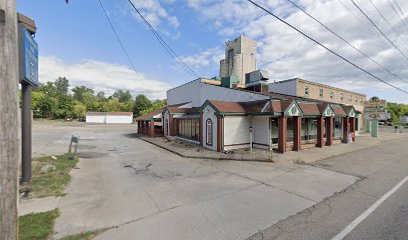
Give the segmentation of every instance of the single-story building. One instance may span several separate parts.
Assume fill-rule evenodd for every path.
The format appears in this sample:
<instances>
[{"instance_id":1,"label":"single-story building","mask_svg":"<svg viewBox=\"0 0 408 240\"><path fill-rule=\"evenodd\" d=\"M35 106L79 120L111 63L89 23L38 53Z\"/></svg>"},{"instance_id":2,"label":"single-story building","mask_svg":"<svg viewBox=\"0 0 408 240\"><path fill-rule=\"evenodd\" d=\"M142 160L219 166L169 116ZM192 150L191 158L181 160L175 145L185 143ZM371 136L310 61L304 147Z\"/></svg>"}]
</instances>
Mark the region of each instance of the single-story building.
<instances>
[{"instance_id":1,"label":"single-story building","mask_svg":"<svg viewBox=\"0 0 408 240\"><path fill-rule=\"evenodd\" d=\"M137 119L138 125L143 127L139 128L139 133L151 136L155 120L162 118L163 134L167 136L174 136L180 139L198 144L212 150L221 152L235 149L252 147L271 150L275 149L281 153L291 150L299 151L303 148L330 146L333 144L342 142L347 143L355 140L355 119L358 113L353 106L347 106L313 101L280 99L267 99L243 102L233 102L213 100L206 100L201 107L190 107L191 103L186 103L169 106L163 109L160 116L160 109L154 113L154 117L142 116Z\"/></svg>"},{"instance_id":2,"label":"single-story building","mask_svg":"<svg viewBox=\"0 0 408 240\"><path fill-rule=\"evenodd\" d=\"M94 123L113 124L131 124L133 121L133 113L131 112L87 112L86 117L86 122L89 123Z\"/></svg>"}]
</instances>

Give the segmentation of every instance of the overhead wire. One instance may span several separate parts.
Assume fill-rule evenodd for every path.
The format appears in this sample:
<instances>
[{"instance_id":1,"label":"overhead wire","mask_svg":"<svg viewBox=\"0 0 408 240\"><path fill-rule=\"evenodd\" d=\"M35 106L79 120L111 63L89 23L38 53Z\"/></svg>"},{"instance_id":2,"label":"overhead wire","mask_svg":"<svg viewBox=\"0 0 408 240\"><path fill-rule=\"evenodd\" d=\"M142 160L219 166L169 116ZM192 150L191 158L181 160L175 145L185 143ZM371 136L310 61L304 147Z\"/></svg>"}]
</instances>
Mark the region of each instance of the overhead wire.
<instances>
[{"instance_id":1,"label":"overhead wire","mask_svg":"<svg viewBox=\"0 0 408 240\"><path fill-rule=\"evenodd\" d=\"M131 0L128 0L128 1L141 18L143 21L154 35L159 42L165 49L172 59L173 59L179 64L187 71L191 73L194 77L198 78L198 76L193 69L186 64L178 55L167 43L154 28L134 4Z\"/></svg>"},{"instance_id":2,"label":"overhead wire","mask_svg":"<svg viewBox=\"0 0 408 240\"><path fill-rule=\"evenodd\" d=\"M319 20L310 14L304 9L300 6L291 0L286 0L290 3L309 17L311 18L324 28L351 47L358 52L370 60L378 66L393 76L403 81L399 76L391 71L390 70L379 63L367 54L358 48L354 46L354 45L338 34L332 29L327 26Z\"/></svg>"},{"instance_id":3,"label":"overhead wire","mask_svg":"<svg viewBox=\"0 0 408 240\"><path fill-rule=\"evenodd\" d=\"M398 35L399 34L394 27L390 22L382 13L377 6L376 6L372 0L369 0L370 3L376 11L380 16L388 25L393 31L394 33Z\"/></svg>"},{"instance_id":4,"label":"overhead wire","mask_svg":"<svg viewBox=\"0 0 408 240\"><path fill-rule=\"evenodd\" d=\"M285 24L302 35L318 45L334 55L338 57L351 65L356 68L372 77L377 80L404 93L408 95L408 91L407 91L392 84L384 80L370 72L359 66L341 55L313 38L300 30L286 21L281 18L267 9L251 0L247 0L255 6L261 9L281 22Z\"/></svg>"},{"instance_id":5,"label":"overhead wire","mask_svg":"<svg viewBox=\"0 0 408 240\"><path fill-rule=\"evenodd\" d=\"M383 37L397 50L406 60L408 63L408 58L394 42L378 27L374 22L363 10L354 0L350 0L353 4L360 12L361 14L365 16L368 21L372 24Z\"/></svg>"},{"instance_id":6,"label":"overhead wire","mask_svg":"<svg viewBox=\"0 0 408 240\"><path fill-rule=\"evenodd\" d=\"M103 10L104 13L106 18L109 23L112 30L121 47L129 62L129 63L135 72L137 72L135 67L129 55L122 42L117 33L114 26L111 21L109 16L106 11L106 10L103 5L101 1L102 0L98 0L102 10Z\"/></svg>"}]
</instances>

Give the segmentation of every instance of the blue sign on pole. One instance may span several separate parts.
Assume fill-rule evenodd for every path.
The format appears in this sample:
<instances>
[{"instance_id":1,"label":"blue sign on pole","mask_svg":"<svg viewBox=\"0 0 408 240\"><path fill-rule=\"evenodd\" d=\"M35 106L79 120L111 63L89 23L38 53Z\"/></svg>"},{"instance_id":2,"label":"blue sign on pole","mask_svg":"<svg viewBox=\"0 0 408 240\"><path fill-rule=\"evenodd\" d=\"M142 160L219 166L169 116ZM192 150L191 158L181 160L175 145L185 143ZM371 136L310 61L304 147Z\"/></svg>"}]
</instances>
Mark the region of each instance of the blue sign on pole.
<instances>
[{"instance_id":1,"label":"blue sign on pole","mask_svg":"<svg viewBox=\"0 0 408 240\"><path fill-rule=\"evenodd\" d=\"M26 28L20 24L19 27L20 62L20 80L28 83L34 86L39 86L38 73L38 45Z\"/></svg>"}]
</instances>

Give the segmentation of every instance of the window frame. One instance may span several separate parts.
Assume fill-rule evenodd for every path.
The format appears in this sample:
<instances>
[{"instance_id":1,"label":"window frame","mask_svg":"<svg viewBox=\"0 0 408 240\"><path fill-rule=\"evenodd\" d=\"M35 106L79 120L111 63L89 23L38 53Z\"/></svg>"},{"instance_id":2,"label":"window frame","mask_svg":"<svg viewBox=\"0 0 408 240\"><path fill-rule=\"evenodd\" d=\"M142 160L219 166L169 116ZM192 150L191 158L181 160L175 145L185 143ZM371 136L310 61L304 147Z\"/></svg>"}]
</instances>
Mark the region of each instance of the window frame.
<instances>
[{"instance_id":1,"label":"window frame","mask_svg":"<svg viewBox=\"0 0 408 240\"><path fill-rule=\"evenodd\" d=\"M310 91L309 86L305 86L304 89L304 93L307 97L309 94L309 89Z\"/></svg>"},{"instance_id":2,"label":"window frame","mask_svg":"<svg viewBox=\"0 0 408 240\"><path fill-rule=\"evenodd\" d=\"M211 146L213 146L213 124L212 119L208 118L207 117L206 124L206 145ZM210 124L210 128L209 127ZM208 130L210 129L210 131Z\"/></svg>"},{"instance_id":3,"label":"window frame","mask_svg":"<svg viewBox=\"0 0 408 240\"><path fill-rule=\"evenodd\" d=\"M324 95L324 91L323 88L320 88L319 91L319 95L322 99Z\"/></svg>"}]
</instances>

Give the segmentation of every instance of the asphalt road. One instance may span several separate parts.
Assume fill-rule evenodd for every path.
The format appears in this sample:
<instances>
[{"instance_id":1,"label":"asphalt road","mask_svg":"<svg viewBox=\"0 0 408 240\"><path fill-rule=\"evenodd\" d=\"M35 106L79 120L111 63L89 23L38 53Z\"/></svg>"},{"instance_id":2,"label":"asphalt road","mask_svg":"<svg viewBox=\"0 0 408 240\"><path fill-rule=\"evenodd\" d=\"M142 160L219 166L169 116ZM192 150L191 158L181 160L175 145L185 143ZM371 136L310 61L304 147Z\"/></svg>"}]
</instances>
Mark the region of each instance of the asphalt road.
<instances>
[{"instance_id":1,"label":"asphalt road","mask_svg":"<svg viewBox=\"0 0 408 240\"><path fill-rule=\"evenodd\" d=\"M261 239L265 240L272 239L311 239L315 240L324 239L332 239L346 229L354 220L360 216L361 220L351 231L347 231L343 239L380 239L399 239L404 240L408 239L408 181L403 184L375 208L375 203L408 176L408 137L384 143L380 146L362 150L322 161L314 166L359 177L361 180L342 191L305 210L275 224L253 235L248 239ZM367 214L366 210L373 210Z\"/></svg>"}]
</instances>

